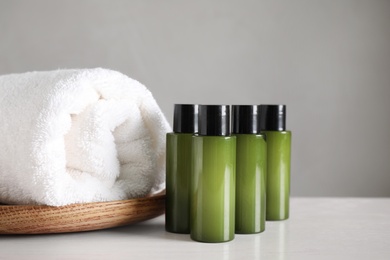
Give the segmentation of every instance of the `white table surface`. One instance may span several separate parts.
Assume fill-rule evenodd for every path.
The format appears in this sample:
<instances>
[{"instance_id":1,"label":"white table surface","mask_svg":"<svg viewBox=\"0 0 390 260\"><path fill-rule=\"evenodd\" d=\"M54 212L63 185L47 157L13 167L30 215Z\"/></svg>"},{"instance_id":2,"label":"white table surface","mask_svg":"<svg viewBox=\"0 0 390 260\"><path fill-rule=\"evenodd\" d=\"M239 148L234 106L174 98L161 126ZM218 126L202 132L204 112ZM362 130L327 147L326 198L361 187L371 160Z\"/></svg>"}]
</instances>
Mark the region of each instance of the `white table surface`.
<instances>
[{"instance_id":1,"label":"white table surface","mask_svg":"<svg viewBox=\"0 0 390 260\"><path fill-rule=\"evenodd\" d=\"M164 229L164 215L155 219L132 225L118 228L90 232L66 234L18 236L0 235L0 259L145 259L168 259L172 260L181 259L210 259L214 260L223 259L348 259L390 259L390 198L291 198L290 220L275 222L266 222L266 232L252 235L236 235L234 240L226 243L212 244L194 242L186 235L167 233Z\"/></svg>"}]
</instances>

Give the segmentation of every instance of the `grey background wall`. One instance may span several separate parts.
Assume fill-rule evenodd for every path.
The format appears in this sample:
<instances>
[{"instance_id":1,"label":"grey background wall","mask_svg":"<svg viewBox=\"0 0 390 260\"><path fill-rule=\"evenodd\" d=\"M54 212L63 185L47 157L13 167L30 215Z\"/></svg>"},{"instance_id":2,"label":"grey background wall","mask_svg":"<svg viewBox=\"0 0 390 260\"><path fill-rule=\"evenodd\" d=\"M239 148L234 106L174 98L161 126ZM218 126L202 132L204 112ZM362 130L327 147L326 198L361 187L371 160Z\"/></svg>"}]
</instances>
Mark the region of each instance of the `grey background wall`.
<instances>
[{"instance_id":1,"label":"grey background wall","mask_svg":"<svg viewBox=\"0 0 390 260\"><path fill-rule=\"evenodd\" d=\"M390 0L354 0L332 1L321 0L231 1L174 1L132 1L126 0L102 1L0 0L0 74L64 68L104 67L120 71L142 82L151 90L170 122L174 103L206 103L243 104L282 103L288 106L288 128L293 131L292 169L292 196L390 196Z\"/></svg>"}]
</instances>

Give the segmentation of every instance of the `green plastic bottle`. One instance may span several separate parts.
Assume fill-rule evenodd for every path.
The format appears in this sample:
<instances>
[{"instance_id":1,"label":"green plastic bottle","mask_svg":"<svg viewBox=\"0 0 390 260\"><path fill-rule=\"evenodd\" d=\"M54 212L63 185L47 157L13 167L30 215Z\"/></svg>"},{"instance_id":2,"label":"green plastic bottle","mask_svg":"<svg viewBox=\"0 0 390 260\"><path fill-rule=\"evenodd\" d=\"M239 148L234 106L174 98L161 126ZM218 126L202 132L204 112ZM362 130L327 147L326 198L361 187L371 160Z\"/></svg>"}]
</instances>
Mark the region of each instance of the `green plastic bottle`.
<instances>
[{"instance_id":1,"label":"green plastic bottle","mask_svg":"<svg viewBox=\"0 0 390 260\"><path fill-rule=\"evenodd\" d=\"M173 133L168 133L166 137L166 200L165 227L167 232L190 234L189 212L190 200L190 181L192 166L192 135L197 132L198 124L198 105L186 104L175 104L174 109L174 120Z\"/></svg>"},{"instance_id":2,"label":"green plastic bottle","mask_svg":"<svg viewBox=\"0 0 390 260\"><path fill-rule=\"evenodd\" d=\"M237 139L236 160L236 201L235 232L241 234L251 234L265 231L266 203L266 194L267 144L264 135L260 133L260 115L259 106L255 105L236 105L232 106L233 132Z\"/></svg>"},{"instance_id":3,"label":"green plastic bottle","mask_svg":"<svg viewBox=\"0 0 390 260\"><path fill-rule=\"evenodd\" d=\"M191 239L196 241L213 243L230 241L234 239L235 229L235 181L236 159L236 137L230 135L230 111L229 106L221 105L199 105L199 134L193 137L193 169L191 181L191 206L190 211L191 231Z\"/></svg>"},{"instance_id":4,"label":"green plastic bottle","mask_svg":"<svg viewBox=\"0 0 390 260\"><path fill-rule=\"evenodd\" d=\"M261 126L262 132L266 135L267 145L267 191L266 214L266 220L284 220L289 218L290 177L291 144L291 131L286 130L286 105L261 105Z\"/></svg>"}]
</instances>

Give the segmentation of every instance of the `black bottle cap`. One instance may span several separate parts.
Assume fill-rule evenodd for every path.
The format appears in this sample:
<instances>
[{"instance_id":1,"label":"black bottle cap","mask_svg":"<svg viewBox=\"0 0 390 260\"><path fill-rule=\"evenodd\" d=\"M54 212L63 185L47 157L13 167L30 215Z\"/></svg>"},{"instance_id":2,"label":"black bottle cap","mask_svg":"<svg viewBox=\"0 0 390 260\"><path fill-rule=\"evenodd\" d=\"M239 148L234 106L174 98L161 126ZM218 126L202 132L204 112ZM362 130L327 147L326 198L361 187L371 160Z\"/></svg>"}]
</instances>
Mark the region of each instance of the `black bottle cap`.
<instances>
[{"instance_id":1,"label":"black bottle cap","mask_svg":"<svg viewBox=\"0 0 390 260\"><path fill-rule=\"evenodd\" d=\"M260 123L261 130L278 131L285 131L286 129L286 106L284 105L260 105L260 111L261 125Z\"/></svg>"},{"instance_id":2,"label":"black bottle cap","mask_svg":"<svg viewBox=\"0 0 390 260\"><path fill-rule=\"evenodd\" d=\"M199 135L218 136L230 136L230 107L227 105L199 105Z\"/></svg>"},{"instance_id":3,"label":"black bottle cap","mask_svg":"<svg viewBox=\"0 0 390 260\"><path fill-rule=\"evenodd\" d=\"M190 104L175 104L174 107L173 133L197 133L198 131L198 105Z\"/></svg>"},{"instance_id":4,"label":"black bottle cap","mask_svg":"<svg viewBox=\"0 0 390 260\"><path fill-rule=\"evenodd\" d=\"M232 132L236 134L260 134L260 107L257 105L232 105L232 124L233 128Z\"/></svg>"}]
</instances>

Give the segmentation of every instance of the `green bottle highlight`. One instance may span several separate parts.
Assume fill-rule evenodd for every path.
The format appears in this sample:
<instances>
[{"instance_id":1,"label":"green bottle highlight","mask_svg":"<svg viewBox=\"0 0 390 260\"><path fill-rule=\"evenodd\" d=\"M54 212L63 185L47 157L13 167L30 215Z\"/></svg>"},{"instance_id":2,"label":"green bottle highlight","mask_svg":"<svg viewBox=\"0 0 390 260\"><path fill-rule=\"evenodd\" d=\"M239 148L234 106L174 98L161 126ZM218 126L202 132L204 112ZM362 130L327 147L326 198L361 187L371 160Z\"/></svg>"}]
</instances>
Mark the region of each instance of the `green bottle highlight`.
<instances>
[{"instance_id":1,"label":"green bottle highlight","mask_svg":"<svg viewBox=\"0 0 390 260\"><path fill-rule=\"evenodd\" d=\"M265 134L267 142L267 199L266 203L267 207L266 212L266 220L284 220L289 218L290 185L291 151L291 131L285 130L286 112L286 106L282 105L261 105L261 114L264 121L262 119L262 132Z\"/></svg>"},{"instance_id":2,"label":"green bottle highlight","mask_svg":"<svg viewBox=\"0 0 390 260\"><path fill-rule=\"evenodd\" d=\"M230 135L230 111L228 106L199 106L199 135L193 136L193 168L191 182L191 206L190 211L191 229L191 239L202 242L214 243L230 241L234 239L235 229L235 186L236 154L236 137Z\"/></svg>"},{"instance_id":3,"label":"green bottle highlight","mask_svg":"<svg viewBox=\"0 0 390 260\"><path fill-rule=\"evenodd\" d=\"M190 218L189 214L190 210L190 182L192 167L192 135L197 132L197 113L198 105L176 104L174 108L174 122L173 133L166 134L166 211L165 215L166 221L165 227L167 232L190 234Z\"/></svg>"},{"instance_id":4,"label":"green bottle highlight","mask_svg":"<svg viewBox=\"0 0 390 260\"><path fill-rule=\"evenodd\" d=\"M235 232L239 234L251 234L265 231L266 211L266 182L267 160L267 144L264 135L260 134L259 106L241 105L233 105L233 134L237 137L236 162L236 205L235 228Z\"/></svg>"}]
</instances>

